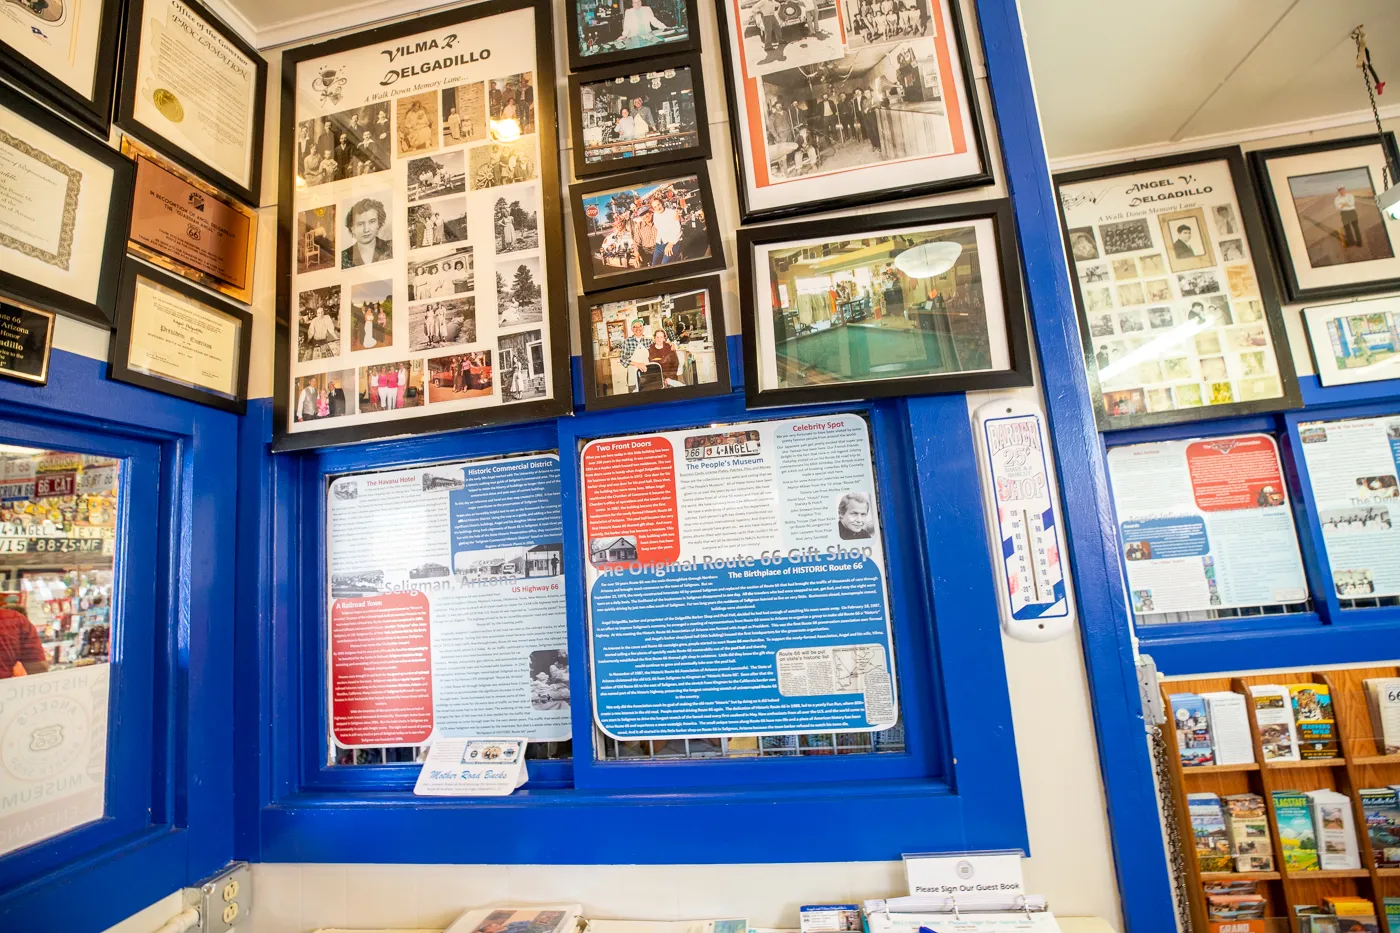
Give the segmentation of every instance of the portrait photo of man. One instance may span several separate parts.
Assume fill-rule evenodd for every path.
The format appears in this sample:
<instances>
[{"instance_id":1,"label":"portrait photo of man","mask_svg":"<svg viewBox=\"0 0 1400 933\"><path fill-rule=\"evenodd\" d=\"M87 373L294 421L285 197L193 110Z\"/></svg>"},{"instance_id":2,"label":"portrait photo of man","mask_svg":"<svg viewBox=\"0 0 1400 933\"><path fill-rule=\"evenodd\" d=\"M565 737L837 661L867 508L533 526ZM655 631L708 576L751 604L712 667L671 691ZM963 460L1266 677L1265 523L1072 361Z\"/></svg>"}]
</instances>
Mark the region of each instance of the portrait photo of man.
<instances>
[{"instance_id":1,"label":"portrait photo of man","mask_svg":"<svg viewBox=\"0 0 1400 933\"><path fill-rule=\"evenodd\" d=\"M1159 215L1158 220L1163 239L1167 246L1167 258L1172 271L1179 272L1195 270L1214 265L1215 259L1209 235L1206 229L1204 212L1199 208L1176 211Z\"/></svg>"},{"instance_id":2,"label":"portrait photo of man","mask_svg":"<svg viewBox=\"0 0 1400 933\"><path fill-rule=\"evenodd\" d=\"M839 537L843 540L868 539L873 535L874 521L873 511L870 498L865 492L853 491L843 495L837 505Z\"/></svg>"},{"instance_id":3,"label":"portrait photo of man","mask_svg":"<svg viewBox=\"0 0 1400 933\"><path fill-rule=\"evenodd\" d=\"M374 198L364 198L357 201L345 211L345 224L350 242L341 252L341 269L347 269L392 259L392 244L388 237L387 222L388 216L382 201Z\"/></svg>"}]
</instances>

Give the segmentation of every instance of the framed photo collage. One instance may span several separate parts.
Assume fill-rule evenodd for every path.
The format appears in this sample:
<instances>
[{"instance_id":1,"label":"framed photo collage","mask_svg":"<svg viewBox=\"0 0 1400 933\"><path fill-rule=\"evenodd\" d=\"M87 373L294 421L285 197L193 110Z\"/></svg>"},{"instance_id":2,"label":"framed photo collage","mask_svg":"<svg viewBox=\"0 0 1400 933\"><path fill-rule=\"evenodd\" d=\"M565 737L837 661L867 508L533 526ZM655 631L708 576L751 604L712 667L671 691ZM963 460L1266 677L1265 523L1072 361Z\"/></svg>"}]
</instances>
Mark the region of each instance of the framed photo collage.
<instances>
[{"instance_id":1,"label":"framed photo collage","mask_svg":"<svg viewBox=\"0 0 1400 933\"><path fill-rule=\"evenodd\" d=\"M21 328L37 341L22 372L46 371L55 313L115 331L108 377L239 413L246 406L254 251L259 198L267 64L252 46L197 0L63 0L59 2L6 4L0 12L0 81L11 86L0 101L0 200L8 209L0 231L0 290L6 321L32 321ZM108 144L113 123L120 132L120 149Z\"/></svg>"}]
</instances>

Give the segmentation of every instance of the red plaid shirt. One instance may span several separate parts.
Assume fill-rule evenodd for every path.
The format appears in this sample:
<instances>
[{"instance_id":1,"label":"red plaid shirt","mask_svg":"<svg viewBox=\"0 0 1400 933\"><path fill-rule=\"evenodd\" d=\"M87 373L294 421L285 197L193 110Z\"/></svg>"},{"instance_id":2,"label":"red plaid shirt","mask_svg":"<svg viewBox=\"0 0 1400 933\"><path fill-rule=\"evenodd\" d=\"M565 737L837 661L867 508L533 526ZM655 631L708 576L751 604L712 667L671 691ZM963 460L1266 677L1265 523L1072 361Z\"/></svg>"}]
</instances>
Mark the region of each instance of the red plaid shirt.
<instances>
[{"instance_id":1,"label":"red plaid shirt","mask_svg":"<svg viewBox=\"0 0 1400 933\"><path fill-rule=\"evenodd\" d=\"M0 609L0 679L12 677L16 661L27 664L47 661L47 657L35 627L23 613L7 609Z\"/></svg>"}]
</instances>

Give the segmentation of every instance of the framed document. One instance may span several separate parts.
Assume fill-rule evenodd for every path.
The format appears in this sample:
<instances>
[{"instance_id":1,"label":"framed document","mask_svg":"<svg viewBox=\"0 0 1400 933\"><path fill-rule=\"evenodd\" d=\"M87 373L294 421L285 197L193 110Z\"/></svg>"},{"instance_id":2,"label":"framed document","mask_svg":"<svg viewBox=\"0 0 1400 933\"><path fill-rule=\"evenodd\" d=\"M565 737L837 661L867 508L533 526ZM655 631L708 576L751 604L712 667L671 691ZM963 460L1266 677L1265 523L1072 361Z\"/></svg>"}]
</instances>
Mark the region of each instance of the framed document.
<instances>
[{"instance_id":1,"label":"framed document","mask_svg":"<svg viewBox=\"0 0 1400 933\"><path fill-rule=\"evenodd\" d=\"M1302 313L1316 373L1321 384L1327 386L1400 379L1400 295L1336 304L1305 307Z\"/></svg>"},{"instance_id":2,"label":"framed document","mask_svg":"<svg viewBox=\"0 0 1400 933\"><path fill-rule=\"evenodd\" d=\"M115 315L116 295L132 195L134 167L116 151L15 93L0 104L0 296L104 326L111 326Z\"/></svg>"},{"instance_id":3,"label":"framed document","mask_svg":"<svg viewBox=\"0 0 1400 933\"><path fill-rule=\"evenodd\" d=\"M112 343L108 377L241 415L246 409L252 315L181 279L138 261L127 262L122 276L121 301L116 338Z\"/></svg>"},{"instance_id":4,"label":"framed document","mask_svg":"<svg viewBox=\"0 0 1400 933\"><path fill-rule=\"evenodd\" d=\"M197 0L128 0L117 125L214 185L255 206L259 204L267 64L255 49L219 20Z\"/></svg>"},{"instance_id":5,"label":"framed document","mask_svg":"<svg viewBox=\"0 0 1400 933\"><path fill-rule=\"evenodd\" d=\"M1261 194L1287 296L1292 303L1378 293L1400 288L1400 222L1385 215L1377 206L1375 198L1383 192L1387 164L1400 164L1400 155L1394 134L1387 131L1382 138L1371 135L1251 152L1250 159Z\"/></svg>"},{"instance_id":6,"label":"framed document","mask_svg":"<svg viewBox=\"0 0 1400 933\"><path fill-rule=\"evenodd\" d=\"M1264 227L1239 148L1230 147L1081 170L1055 176L1083 343L1100 429L1107 430L1210 419L1299 407L1301 399L1287 340Z\"/></svg>"},{"instance_id":7,"label":"framed document","mask_svg":"<svg viewBox=\"0 0 1400 933\"><path fill-rule=\"evenodd\" d=\"M279 449L314 447L380 437L550 417L571 411L568 326L561 225L541 222L561 215L551 15L547 0L490 0L295 49L284 56L279 211L279 316L277 389ZM300 403L309 388L330 382L346 391L347 403L322 416Z\"/></svg>"},{"instance_id":8,"label":"framed document","mask_svg":"<svg viewBox=\"0 0 1400 933\"><path fill-rule=\"evenodd\" d=\"M180 169L129 138L122 139L122 151L137 164L128 249L145 260L247 304L251 302L257 226L257 212Z\"/></svg>"},{"instance_id":9,"label":"framed document","mask_svg":"<svg viewBox=\"0 0 1400 933\"><path fill-rule=\"evenodd\" d=\"M38 385L46 385L55 318L53 313L0 302L0 376Z\"/></svg>"},{"instance_id":10,"label":"framed document","mask_svg":"<svg viewBox=\"0 0 1400 933\"><path fill-rule=\"evenodd\" d=\"M570 193L582 288L587 292L724 267L723 248L705 161L692 161L650 170L588 181L571 186Z\"/></svg>"},{"instance_id":11,"label":"framed document","mask_svg":"<svg viewBox=\"0 0 1400 933\"><path fill-rule=\"evenodd\" d=\"M53 109L104 139L108 136L115 83L121 0L47 0L43 2L0 2L0 77L29 93Z\"/></svg>"},{"instance_id":12,"label":"framed document","mask_svg":"<svg viewBox=\"0 0 1400 933\"><path fill-rule=\"evenodd\" d=\"M751 4L750 0L716 0L742 222L746 223L987 185L992 177L957 0L831 0L784 0Z\"/></svg>"},{"instance_id":13,"label":"framed document","mask_svg":"<svg viewBox=\"0 0 1400 933\"><path fill-rule=\"evenodd\" d=\"M668 56L665 61L621 66L569 77L570 108L574 175L581 177L690 159L708 159L711 152L701 64L699 55Z\"/></svg>"},{"instance_id":14,"label":"framed document","mask_svg":"<svg viewBox=\"0 0 1400 933\"><path fill-rule=\"evenodd\" d=\"M574 71L644 58L700 51L699 24L696 0L566 0L565 5L569 31L568 42L569 67Z\"/></svg>"},{"instance_id":15,"label":"framed document","mask_svg":"<svg viewBox=\"0 0 1400 933\"><path fill-rule=\"evenodd\" d=\"M1017 244L1009 201L1003 199L744 229L738 233L741 314L745 361L745 389L749 407L784 405L1032 385L1032 375Z\"/></svg>"},{"instance_id":16,"label":"framed document","mask_svg":"<svg viewBox=\"0 0 1400 933\"><path fill-rule=\"evenodd\" d=\"M730 390L729 366L719 277L712 275L693 279L661 282L597 293L578 300L585 407L592 410L727 394Z\"/></svg>"}]
</instances>

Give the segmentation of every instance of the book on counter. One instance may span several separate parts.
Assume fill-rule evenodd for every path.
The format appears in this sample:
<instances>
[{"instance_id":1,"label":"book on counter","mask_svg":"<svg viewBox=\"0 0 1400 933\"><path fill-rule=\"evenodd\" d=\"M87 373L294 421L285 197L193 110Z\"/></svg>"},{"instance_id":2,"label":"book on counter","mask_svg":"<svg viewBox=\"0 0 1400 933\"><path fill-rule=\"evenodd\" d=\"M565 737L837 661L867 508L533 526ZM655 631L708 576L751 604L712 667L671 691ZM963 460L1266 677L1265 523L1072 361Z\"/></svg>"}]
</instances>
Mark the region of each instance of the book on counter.
<instances>
[{"instance_id":1,"label":"book on counter","mask_svg":"<svg viewBox=\"0 0 1400 933\"><path fill-rule=\"evenodd\" d=\"M1362 788L1357 791L1365 821L1368 839L1377 867L1400 867L1400 785L1393 785L1381 788Z\"/></svg>"},{"instance_id":2,"label":"book on counter","mask_svg":"<svg viewBox=\"0 0 1400 933\"><path fill-rule=\"evenodd\" d=\"M1196 793L1186 795L1199 867L1201 872L1228 872L1233 868L1228 832L1220 798L1215 793Z\"/></svg>"},{"instance_id":3,"label":"book on counter","mask_svg":"<svg viewBox=\"0 0 1400 933\"><path fill-rule=\"evenodd\" d=\"M1211 746L1216 764L1221 765L1248 764L1254 762L1254 749L1250 731L1245 696L1229 691L1201 693L1206 707Z\"/></svg>"},{"instance_id":4,"label":"book on counter","mask_svg":"<svg viewBox=\"0 0 1400 933\"><path fill-rule=\"evenodd\" d=\"M1274 867L1265 800L1256 794L1240 794L1227 796L1222 799L1235 871L1273 871Z\"/></svg>"},{"instance_id":5,"label":"book on counter","mask_svg":"<svg viewBox=\"0 0 1400 933\"><path fill-rule=\"evenodd\" d=\"M1318 868L1322 870L1344 870L1361 868L1361 864L1351 801L1347 796L1331 789L1320 789L1307 792L1313 812L1314 833L1317 845Z\"/></svg>"},{"instance_id":6,"label":"book on counter","mask_svg":"<svg viewBox=\"0 0 1400 933\"><path fill-rule=\"evenodd\" d=\"M528 929L529 933L575 933L583 907L578 904L544 907L509 907L473 909L463 913L443 933L481 933L486 927L495 930Z\"/></svg>"},{"instance_id":7,"label":"book on counter","mask_svg":"<svg viewBox=\"0 0 1400 933\"><path fill-rule=\"evenodd\" d=\"M1196 767L1214 764L1214 758L1211 746L1211 736L1205 700L1200 695L1187 693L1169 695L1172 716L1174 721L1178 752L1183 767Z\"/></svg>"},{"instance_id":8,"label":"book on counter","mask_svg":"<svg viewBox=\"0 0 1400 933\"><path fill-rule=\"evenodd\" d=\"M1368 678L1363 683L1367 696L1374 736L1382 754L1400 754L1400 677Z\"/></svg>"},{"instance_id":9,"label":"book on counter","mask_svg":"<svg viewBox=\"0 0 1400 933\"><path fill-rule=\"evenodd\" d=\"M1251 699L1254 705L1256 722L1259 730L1264 761L1300 760L1291 694L1286 687L1274 684L1250 686Z\"/></svg>"},{"instance_id":10,"label":"book on counter","mask_svg":"<svg viewBox=\"0 0 1400 933\"><path fill-rule=\"evenodd\" d=\"M1293 790L1273 791L1274 807L1280 848L1285 866L1289 872L1316 871L1319 867L1316 835L1314 831L1311 801L1306 794Z\"/></svg>"},{"instance_id":11,"label":"book on counter","mask_svg":"<svg viewBox=\"0 0 1400 933\"><path fill-rule=\"evenodd\" d=\"M1385 897L1383 901L1384 914L1386 923L1386 933L1400 933L1400 897Z\"/></svg>"},{"instance_id":12,"label":"book on counter","mask_svg":"<svg viewBox=\"0 0 1400 933\"><path fill-rule=\"evenodd\" d=\"M1325 683L1294 683L1288 687L1293 713L1299 750L1302 760L1338 758L1339 753L1334 712L1329 688Z\"/></svg>"}]
</instances>

